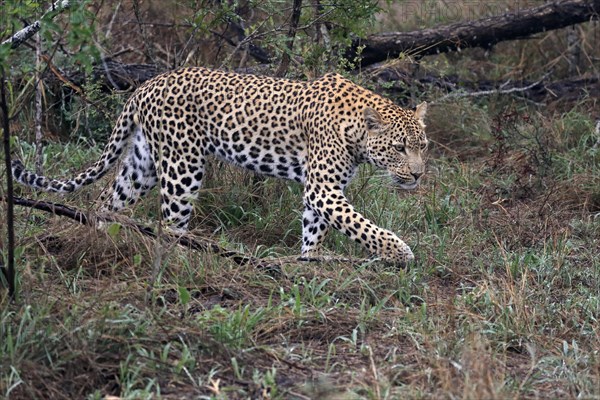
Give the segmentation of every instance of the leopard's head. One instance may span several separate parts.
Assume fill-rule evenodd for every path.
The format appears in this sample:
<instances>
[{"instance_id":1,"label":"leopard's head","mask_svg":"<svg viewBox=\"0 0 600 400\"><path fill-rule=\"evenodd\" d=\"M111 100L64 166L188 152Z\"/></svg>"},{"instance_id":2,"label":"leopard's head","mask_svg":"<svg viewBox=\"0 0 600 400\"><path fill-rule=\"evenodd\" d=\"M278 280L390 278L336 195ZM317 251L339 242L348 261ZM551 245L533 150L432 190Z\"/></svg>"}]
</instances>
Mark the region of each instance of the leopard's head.
<instances>
[{"instance_id":1,"label":"leopard's head","mask_svg":"<svg viewBox=\"0 0 600 400\"><path fill-rule=\"evenodd\" d=\"M386 169L396 184L405 189L414 189L418 184L425 170L424 156L428 143L424 130L425 128L424 119L427 109L427 103L422 103L417 106L415 111L408 111L396 106L387 107L380 112L368 106L362 111L367 132L367 150L369 161L379 168Z\"/></svg>"}]
</instances>

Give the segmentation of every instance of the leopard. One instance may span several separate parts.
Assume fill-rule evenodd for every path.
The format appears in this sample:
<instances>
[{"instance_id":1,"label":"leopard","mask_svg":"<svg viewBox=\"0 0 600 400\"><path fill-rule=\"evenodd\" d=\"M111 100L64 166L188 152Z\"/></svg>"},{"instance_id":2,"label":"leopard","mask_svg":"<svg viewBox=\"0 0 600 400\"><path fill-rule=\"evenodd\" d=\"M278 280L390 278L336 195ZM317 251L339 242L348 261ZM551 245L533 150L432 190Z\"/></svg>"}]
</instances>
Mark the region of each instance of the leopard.
<instances>
[{"instance_id":1,"label":"leopard","mask_svg":"<svg viewBox=\"0 0 600 400\"><path fill-rule=\"evenodd\" d=\"M392 101L357 84L337 73L329 73L312 80L297 80L195 67L185 67L158 75L140 85L126 101L101 155L92 165L71 179L53 179L30 171L16 158L12 164L12 174L19 183L38 190L63 194L73 192L100 179L115 165L119 166L106 207L112 211L118 211L133 204L159 183L161 224L175 232L186 233L206 172L207 162L218 159L262 175L291 180L303 184L302 238L300 260L317 259L322 252L324 238L331 227L362 245L370 255L387 263L404 266L414 261L412 249L392 231L380 227L357 211L345 195L345 190L361 164L371 164L390 177L394 187L411 191L418 186L424 173L428 141L425 131L426 101L413 110L400 107Z\"/></svg>"}]
</instances>

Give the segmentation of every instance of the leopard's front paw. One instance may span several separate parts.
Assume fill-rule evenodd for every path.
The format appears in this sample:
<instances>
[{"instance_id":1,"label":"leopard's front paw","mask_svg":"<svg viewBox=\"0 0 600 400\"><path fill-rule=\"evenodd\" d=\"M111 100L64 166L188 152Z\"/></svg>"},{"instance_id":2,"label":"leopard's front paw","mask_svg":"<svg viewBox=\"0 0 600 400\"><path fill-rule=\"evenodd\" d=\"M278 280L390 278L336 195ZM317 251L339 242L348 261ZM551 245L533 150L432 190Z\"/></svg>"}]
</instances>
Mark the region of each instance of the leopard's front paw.
<instances>
[{"instance_id":1,"label":"leopard's front paw","mask_svg":"<svg viewBox=\"0 0 600 400\"><path fill-rule=\"evenodd\" d=\"M383 238L383 242L377 253L377 254L381 260L387 263L395 265L403 268L414 262L415 258L413 252L407 244L391 232L388 233L390 234Z\"/></svg>"}]
</instances>

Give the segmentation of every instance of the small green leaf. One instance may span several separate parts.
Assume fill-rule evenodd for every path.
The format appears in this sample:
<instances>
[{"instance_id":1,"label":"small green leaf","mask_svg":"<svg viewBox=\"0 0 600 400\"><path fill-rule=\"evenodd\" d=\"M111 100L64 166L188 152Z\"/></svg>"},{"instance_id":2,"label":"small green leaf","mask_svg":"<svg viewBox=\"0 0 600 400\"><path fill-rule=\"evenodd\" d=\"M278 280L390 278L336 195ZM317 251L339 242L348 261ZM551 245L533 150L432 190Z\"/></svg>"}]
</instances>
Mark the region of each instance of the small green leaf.
<instances>
[{"instance_id":1,"label":"small green leaf","mask_svg":"<svg viewBox=\"0 0 600 400\"><path fill-rule=\"evenodd\" d=\"M185 287L181 286L178 289L180 301L181 301L181 304L185 306L191 300L191 296L189 291Z\"/></svg>"},{"instance_id":2,"label":"small green leaf","mask_svg":"<svg viewBox=\"0 0 600 400\"><path fill-rule=\"evenodd\" d=\"M116 239L121 229L121 225L118 223L113 223L108 227L107 231L111 238Z\"/></svg>"}]
</instances>

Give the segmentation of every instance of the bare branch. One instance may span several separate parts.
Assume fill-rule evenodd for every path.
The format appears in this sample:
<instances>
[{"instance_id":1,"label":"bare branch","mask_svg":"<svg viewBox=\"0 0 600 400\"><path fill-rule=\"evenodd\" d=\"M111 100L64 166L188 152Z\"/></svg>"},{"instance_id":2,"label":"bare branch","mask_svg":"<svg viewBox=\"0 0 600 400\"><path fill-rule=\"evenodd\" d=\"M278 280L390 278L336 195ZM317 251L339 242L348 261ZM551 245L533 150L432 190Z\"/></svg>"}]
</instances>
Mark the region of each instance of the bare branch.
<instances>
[{"instance_id":1,"label":"bare branch","mask_svg":"<svg viewBox=\"0 0 600 400\"><path fill-rule=\"evenodd\" d=\"M42 55L41 59L46 62L48 67L55 77L61 82L65 85L73 90L80 95L85 102L90 104L103 113L105 116L112 117L112 115L108 109L101 104L88 98L82 88L78 86L74 83L61 72L52 62L50 58L46 55Z\"/></svg>"},{"instance_id":2,"label":"bare branch","mask_svg":"<svg viewBox=\"0 0 600 400\"><path fill-rule=\"evenodd\" d=\"M514 87L507 89L503 89L502 86L496 89L485 90L470 92L457 91L457 92L450 93L436 100L431 102L433 104L442 103L448 100L457 98L466 97L475 97L492 95L505 94L509 94L521 92L525 92L541 84L550 74L545 74L542 78L535 82L523 87ZM511 82L506 82L504 86Z\"/></svg>"},{"instance_id":3,"label":"bare branch","mask_svg":"<svg viewBox=\"0 0 600 400\"><path fill-rule=\"evenodd\" d=\"M424 92L436 88L448 93L444 96L436 100L431 99L431 103L441 103L447 100L465 97L474 97L490 95L517 95L522 98L535 102L551 101L559 99L563 101L585 98L600 98L600 77L594 76L551 81L546 81L551 72L536 80L508 81L503 82L492 80L467 81L457 76L440 76L429 74L417 77L391 67L380 67L375 70L372 78L382 92L392 92L396 94L407 94L407 88L412 88Z\"/></svg>"},{"instance_id":4,"label":"bare branch","mask_svg":"<svg viewBox=\"0 0 600 400\"><path fill-rule=\"evenodd\" d=\"M41 64L42 66L42 44L41 35L36 33L35 48L35 61L36 65L35 78L35 106L34 125L36 150L35 155L35 169L37 174L42 175L43 173L43 155L42 132L42 119L43 107L42 100L43 94L42 71Z\"/></svg>"},{"instance_id":5,"label":"bare branch","mask_svg":"<svg viewBox=\"0 0 600 400\"><path fill-rule=\"evenodd\" d=\"M23 43L36 34L41 28L41 20L50 14L56 11L62 11L71 7L71 2L68 0L57 0L50 6L39 20L15 33L12 37L2 42L2 45L10 44L10 48L14 49L18 47Z\"/></svg>"},{"instance_id":6,"label":"bare branch","mask_svg":"<svg viewBox=\"0 0 600 400\"><path fill-rule=\"evenodd\" d=\"M94 225L103 222L117 222L146 236L157 239L157 235L152 228L133 222L123 223L123 221L106 214L99 215L89 214L75 208L56 203L35 200L18 197L12 197L14 204L47 212L59 216L64 216L77 222L84 225ZM252 265L274 274L281 274L279 266L259 259L251 256L247 256L237 252L228 250L222 247L217 244L205 239L201 241L188 235L178 236L172 234L162 233L168 241L173 242L194 250L213 253L226 258L230 259L238 265Z\"/></svg>"}]
</instances>

